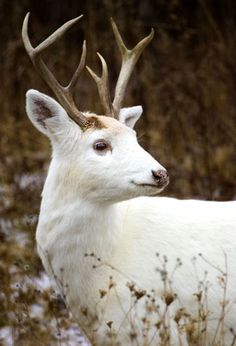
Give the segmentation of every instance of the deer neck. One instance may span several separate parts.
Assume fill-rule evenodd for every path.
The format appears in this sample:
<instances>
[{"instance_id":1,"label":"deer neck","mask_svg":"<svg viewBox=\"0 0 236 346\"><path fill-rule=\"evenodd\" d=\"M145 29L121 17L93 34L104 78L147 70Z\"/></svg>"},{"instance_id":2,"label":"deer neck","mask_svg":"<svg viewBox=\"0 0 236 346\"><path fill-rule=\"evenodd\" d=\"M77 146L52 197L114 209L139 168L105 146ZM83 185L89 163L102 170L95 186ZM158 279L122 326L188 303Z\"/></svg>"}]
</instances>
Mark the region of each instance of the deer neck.
<instances>
[{"instance_id":1,"label":"deer neck","mask_svg":"<svg viewBox=\"0 0 236 346\"><path fill-rule=\"evenodd\" d=\"M65 244L66 241L71 242L77 242L79 246L84 248L83 251L87 253L95 253L99 256L106 255L106 259L112 253L122 237L122 229L124 214L122 203L107 204L102 204L98 202L93 202L87 201L75 184L71 181L71 177L68 178L68 183L65 178L62 178L61 170L55 171L60 173L56 174L54 170L54 164L52 164L43 190L39 224L38 228L41 234L45 237L49 235L52 242L61 238ZM43 243L46 239L42 240Z\"/></svg>"}]
</instances>

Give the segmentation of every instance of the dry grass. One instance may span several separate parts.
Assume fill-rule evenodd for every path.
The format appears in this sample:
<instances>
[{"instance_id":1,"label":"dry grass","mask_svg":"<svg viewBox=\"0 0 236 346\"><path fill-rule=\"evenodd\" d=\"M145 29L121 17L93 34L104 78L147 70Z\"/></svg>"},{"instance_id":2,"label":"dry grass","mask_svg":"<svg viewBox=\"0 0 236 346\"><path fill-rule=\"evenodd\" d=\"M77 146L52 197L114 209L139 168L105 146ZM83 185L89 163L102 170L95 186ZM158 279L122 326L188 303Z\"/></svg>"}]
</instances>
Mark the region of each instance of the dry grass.
<instances>
[{"instance_id":1,"label":"dry grass","mask_svg":"<svg viewBox=\"0 0 236 346\"><path fill-rule=\"evenodd\" d=\"M158 345L171 346L171 331L174 327L179 336L179 346L183 346L183 340L187 339L189 346L229 346L225 342L226 327L224 323L225 316L235 303L228 300L227 295L227 281L228 277L227 256L225 256L225 269L216 268L201 254L192 259L192 264L195 269L198 282L195 294L195 305L194 309L197 313L192 313L182 305L173 288L176 273L182 265L181 259L177 259L173 268L169 265L167 256L156 253L156 278L163 283L162 295L158 298L154 290L150 292L145 291L134 282L127 280L127 289L130 293L130 305L124 313L124 319L118 330L114 329L113 321L102 321L101 326L107 324L107 332L104 336L107 345L114 346L119 344L119 331L123 324L130 323L130 345L146 346L151 344L156 345L158 339ZM1 292L0 339L3 345L87 345L86 340L82 337L76 324L71 317L63 302L58 290L54 290L50 285L47 277L43 271L36 254L32 250L32 239L27 238L26 243L4 238L5 247L1 246L0 258L5 258L0 264L1 276ZM208 307L209 289L209 284L207 280L207 270L209 266L214 267L222 295L219 299L219 319L215 325L215 334L213 342L209 342L208 330L211 319ZM116 283L111 275L108 285L99 290L101 302L109 299L109 295L114 294L119 298L116 288ZM91 271L103 266L108 266L114 274L118 271L93 253L84 255L94 259ZM31 234L35 221L31 219L26 222L23 229L23 223L17 226L19 232L26 231ZM206 265L206 271L204 277L198 278L198 270L199 260ZM146 312L140 320L139 305L145 303ZM232 335L231 345L236 345L236 334L233 327L230 331ZM179 308L171 309L177 303ZM59 281L59 286L63 286L63 282ZM61 278L55 277L56 282ZM141 336L141 341L136 339Z\"/></svg>"},{"instance_id":2,"label":"dry grass","mask_svg":"<svg viewBox=\"0 0 236 346\"><path fill-rule=\"evenodd\" d=\"M104 343L111 346L120 345L119 338L119 333L124 326L128 324L130 332L130 345L140 345L145 346L152 345L169 346L173 345L173 336L173 330L177 335L177 340L174 344L176 346L180 346L188 344L190 346L232 346L236 344L236 333L233 327L228 327L225 323L225 319L230 310L235 308L235 300L229 300L227 289L228 275L227 256L225 255L225 265L224 269L217 267L201 254L199 254L191 260L195 271L195 278L197 283L196 290L193 294L195 301L191 307L191 311L184 306L175 291L175 275L178 270L183 264L181 259L177 258L176 263L173 267L169 265L168 256L157 253L156 280L162 282L162 294L159 296L154 288L150 293L138 286L135 282L131 282L127 279L127 288L130 292L130 305L125 311L117 291L117 286L112 275L107 287L100 289L100 301L109 300L109 295L115 295L124 313L124 319L116 330L113 325L113 321L102 320L100 326L107 325L107 333L104 337ZM215 272L218 284L222 292L218 302L218 320L213 321L209 307L210 282L208 280L208 270L210 266ZM113 267L99 258L93 253L84 256L94 258L94 263L91 267L91 271L103 266L108 267L113 271L114 277L116 272L122 275L126 278L117 268ZM139 305L145 303L145 313L140 316L140 309ZM199 277L199 273L202 272L202 264L206 268L202 278ZM226 343L226 334L232 334L231 340ZM212 322L214 326L212 339ZM208 333L211 327L211 335ZM96 338L93 343L96 345Z\"/></svg>"}]
</instances>

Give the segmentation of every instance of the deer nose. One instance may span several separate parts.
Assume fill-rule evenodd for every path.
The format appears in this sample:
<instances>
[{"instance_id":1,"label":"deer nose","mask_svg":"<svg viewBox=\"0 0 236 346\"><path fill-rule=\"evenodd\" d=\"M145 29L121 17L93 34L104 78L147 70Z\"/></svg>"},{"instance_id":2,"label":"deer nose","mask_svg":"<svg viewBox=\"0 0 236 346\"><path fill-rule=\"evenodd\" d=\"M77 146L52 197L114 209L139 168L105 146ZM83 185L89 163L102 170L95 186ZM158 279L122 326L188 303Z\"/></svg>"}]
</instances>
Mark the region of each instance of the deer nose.
<instances>
[{"instance_id":1,"label":"deer nose","mask_svg":"<svg viewBox=\"0 0 236 346\"><path fill-rule=\"evenodd\" d=\"M168 172L166 170L160 169L162 170L158 170L156 171L152 170L152 173L153 177L157 183L158 185L163 186L169 183L169 179Z\"/></svg>"}]
</instances>

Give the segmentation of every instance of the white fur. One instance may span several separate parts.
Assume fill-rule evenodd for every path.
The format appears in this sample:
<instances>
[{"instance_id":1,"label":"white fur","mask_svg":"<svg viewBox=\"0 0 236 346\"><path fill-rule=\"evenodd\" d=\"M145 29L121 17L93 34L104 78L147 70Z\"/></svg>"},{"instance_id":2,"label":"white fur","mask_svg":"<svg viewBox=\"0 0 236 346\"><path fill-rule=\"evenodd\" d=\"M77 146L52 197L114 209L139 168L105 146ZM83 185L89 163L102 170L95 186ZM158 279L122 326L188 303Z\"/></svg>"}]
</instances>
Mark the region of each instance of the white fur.
<instances>
[{"instance_id":1,"label":"white fur","mask_svg":"<svg viewBox=\"0 0 236 346\"><path fill-rule=\"evenodd\" d=\"M43 191L39 221L36 236L39 254L48 273L54 278L73 314L76 318L81 328L94 345L107 345L110 341L108 333L118 333L112 344L131 345L130 333L133 326L137 334L134 344L145 345L142 327L142 319L146 314L146 302L149 298L143 296L131 310L132 300L130 290L127 286L127 282L134 282L137 289L143 289L156 298L155 302L160 306L159 313L150 313L147 317L156 323L166 307L162 296L170 292L179 295L169 307L171 337L170 345L186 345L185 332L179 334L173 316L180 307L185 307L187 313L197 316L199 306L195 295L208 286L209 321L207 335L210 344L214 338L216 327L222 310L220 303L224 298L230 300L224 322L225 328L225 345L230 345L232 336L228 329L236 325L236 212L236 202L206 202L159 197L144 197L158 194L160 189L135 184L153 183L152 171L164 168L138 145L134 131L113 119L104 117L100 118L108 127L100 130L92 129L82 132L76 123L69 119L60 105L50 98L31 90L27 95L27 113L34 124L51 139L53 147L53 157ZM35 106L34 99L39 99L55 112L52 118L45 120L46 128L37 122L39 109ZM98 139L105 139L111 143L112 150L103 155L98 155L93 148L93 143ZM157 345L159 336L156 327L151 326L146 332L150 344ZM226 296L218 280L226 272L227 274ZM131 112L136 120L142 114L139 108ZM128 109L124 109L123 116L129 118ZM171 281L164 280L166 270ZM101 298L102 291L107 293ZM114 288L110 281L115 282Z\"/></svg>"},{"instance_id":2,"label":"white fur","mask_svg":"<svg viewBox=\"0 0 236 346\"><path fill-rule=\"evenodd\" d=\"M125 124L125 125L130 127L133 128L135 124L142 114L143 111L142 106L132 106L134 107L122 108L120 112L119 117L120 122Z\"/></svg>"}]
</instances>

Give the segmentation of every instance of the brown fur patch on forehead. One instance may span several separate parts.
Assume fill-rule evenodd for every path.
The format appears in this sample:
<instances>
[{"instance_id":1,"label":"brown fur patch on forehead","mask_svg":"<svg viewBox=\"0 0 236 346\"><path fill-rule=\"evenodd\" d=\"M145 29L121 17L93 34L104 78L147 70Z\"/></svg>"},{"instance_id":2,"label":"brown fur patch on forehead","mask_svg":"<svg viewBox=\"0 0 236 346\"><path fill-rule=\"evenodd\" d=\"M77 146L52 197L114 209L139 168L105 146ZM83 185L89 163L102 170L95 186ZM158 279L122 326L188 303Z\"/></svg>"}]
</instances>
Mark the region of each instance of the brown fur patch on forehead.
<instances>
[{"instance_id":1,"label":"brown fur patch on forehead","mask_svg":"<svg viewBox=\"0 0 236 346\"><path fill-rule=\"evenodd\" d=\"M100 120L102 119L98 119L100 118L94 115L91 115L87 117L88 121L88 125L85 130L90 128L101 129L107 128L108 127L104 124L105 123Z\"/></svg>"}]
</instances>

